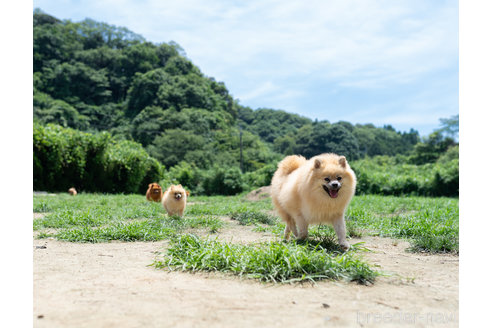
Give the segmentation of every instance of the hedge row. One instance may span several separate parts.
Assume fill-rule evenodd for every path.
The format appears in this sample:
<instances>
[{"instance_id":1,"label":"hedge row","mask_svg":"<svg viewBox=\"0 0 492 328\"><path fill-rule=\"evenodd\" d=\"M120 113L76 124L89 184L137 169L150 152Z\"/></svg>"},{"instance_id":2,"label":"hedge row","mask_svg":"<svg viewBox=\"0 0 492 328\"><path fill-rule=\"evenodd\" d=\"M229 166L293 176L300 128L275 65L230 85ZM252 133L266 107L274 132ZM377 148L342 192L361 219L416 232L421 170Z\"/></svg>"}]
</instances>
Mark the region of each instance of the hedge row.
<instances>
[{"instance_id":1,"label":"hedge row","mask_svg":"<svg viewBox=\"0 0 492 328\"><path fill-rule=\"evenodd\" d=\"M435 163L431 164L418 165L403 163L399 163L396 157L379 156L378 157L356 161L350 164L357 176L357 189L356 194L406 195L433 196L443 196L454 197L459 195L459 162L458 158L439 160Z\"/></svg>"},{"instance_id":2,"label":"hedge row","mask_svg":"<svg viewBox=\"0 0 492 328\"><path fill-rule=\"evenodd\" d=\"M35 123L33 134L33 182L35 190L58 191L66 191L71 187L88 192L129 193L143 193L147 188L148 183L161 179L164 174L164 167L155 159L149 156L140 144L130 141L123 141L115 140L107 132L92 134L51 124L43 125Z\"/></svg>"},{"instance_id":3,"label":"hedge row","mask_svg":"<svg viewBox=\"0 0 492 328\"><path fill-rule=\"evenodd\" d=\"M181 162L167 171L157 160L149 156L140 144L125 140L116 140L107 133L90 134L52 124L42 125L35 123L33 137L34 163L34 190L65 191L72 187L88 192L129 193L145 193L149 182L159 181L164 188L173 183L180 183L196 195L231 195L270 184L271 179L276 168L275 162L258 170L242 174L238 167L216 167L206 170L199 169L185 162ZM386 156L378 156L350 162L357 176L357 194L408 195L433 196L449 196L454 197L459 195L459 170L458 147L454 147L442 155L436 163L421 165L408 164L408 159L403 156L390 157Z\"/></svg>"}]
</instances>

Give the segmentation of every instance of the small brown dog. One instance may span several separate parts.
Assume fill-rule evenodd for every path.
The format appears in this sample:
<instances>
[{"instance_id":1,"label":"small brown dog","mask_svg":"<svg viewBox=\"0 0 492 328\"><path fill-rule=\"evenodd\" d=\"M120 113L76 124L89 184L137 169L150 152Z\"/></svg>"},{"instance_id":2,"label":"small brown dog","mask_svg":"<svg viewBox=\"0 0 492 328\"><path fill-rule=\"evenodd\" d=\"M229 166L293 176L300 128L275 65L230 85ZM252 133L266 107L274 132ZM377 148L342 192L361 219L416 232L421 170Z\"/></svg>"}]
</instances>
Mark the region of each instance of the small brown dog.
<instances>
[{"instance_id":1,"label":"small brown dog","mask_svg":"<svg viewBox=\"0 0 492 328\"><path fill-rule=\"evenodd\" d=\"M177 215L181 217L184 213L186 206L187 200L187 196L189 196L189 192L184 189L181 184L177 185L172 185L165 191L162 199L162 203L164 208L167 212L169 216Z\"/></svg>"},{"instance_id":2,"label":"small brown dog","mask_svg":"<svg viewBox=\"0 0 492 328\"><path fill-rule=\"evenodd\" d=\"M162 189L160 185L156 183L151 183L146 193L146 199L149 201L161 202L163 196Z\"/></svg>"},{"instance_id":3,"label":"small brown dog","mask_svg":"<svg viewBox=\"0 0 492 328\"><path fill-rule=\"evenodd\" d=\"M70 195L75 196L77 195L77 192L75 188L73 187L69 189L68 192Z\"/></svg>"}]
</instances>

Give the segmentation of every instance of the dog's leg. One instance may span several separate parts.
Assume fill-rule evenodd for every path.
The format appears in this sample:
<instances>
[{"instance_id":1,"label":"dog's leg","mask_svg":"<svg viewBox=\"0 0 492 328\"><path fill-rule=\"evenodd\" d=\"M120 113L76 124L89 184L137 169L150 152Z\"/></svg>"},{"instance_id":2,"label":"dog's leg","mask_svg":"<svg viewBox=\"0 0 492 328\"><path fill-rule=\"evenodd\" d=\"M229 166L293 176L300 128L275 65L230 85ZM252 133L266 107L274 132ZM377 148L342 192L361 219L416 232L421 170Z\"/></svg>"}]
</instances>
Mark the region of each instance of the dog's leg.
<instances>
[{"instance_id":1,"label":"dog's leg","mask_svg":"<svg viewBox=\"0 0 492 328\"><path fill-rule=\"evenodd\" d=\"M285 227L284 234L284 240L288 241L290 239L290 235L291 231L289 227L289 225L287 222Z\"/></svg>"},{"instance_id":2,"label":"dog's leg","mask_svg":"<svg viewBox=\"0 0 492 328\"><path fill-rule=\"evenodd\" d=\"M289 240L291 231L296 237L297 235L297 229L294 221L290 215L279 206L278 205L277 210L277 211L279 215L285 223L286 225L284 232L284 240Z\"/></svg>"},{"instance_id":3,"label":"dog's leg","mask_svg":"<svg viewBox=\"0 0 492 328\"><path fill-rule=\"evenodd\" d=\"M344 217L343 215L334 221L333 220L333 225L339 241L340 246L345 250L347 250L350 248L350 244L346 241L346 229Z\"/></svg>"},{"instance_id":4,"label":"dog's leg","mask_svg":"<svg viewBox=\"0 0 492 328\"><path fill-rule=\"evenodd\" d=\"M292 231L292 232L297 239L298 233L298 229L297 229L295 221L291 218L288 224L289 226L289 230Z\"/></svg>"},{"instance_id":5,"label":"dog's leg","mask_svg":"<svg viewBox=\"0 0 492 328\"><path fill-rule=\"evenodd\" d=\"M304 218L303 219L302 215L297 215L295 221L298 228L298 232L296 236L299 240L304 240L307 238L308 234L308 224Z\"/></svg>"},{"instance_id":6,"label":"dog's leg","mask_svg":"<svg viewBox=\"0 0 492 328\"><path fill-rule=\"evenodd\" d=\"M286 226L284 232L284 238L285 240L289 240L290 236L290 232L292 232L296 238L298 234L298 233L296 225L294 221L291 217L287 215L288 220L284 220L286 221Z\"/></svg>"}]
</instances>

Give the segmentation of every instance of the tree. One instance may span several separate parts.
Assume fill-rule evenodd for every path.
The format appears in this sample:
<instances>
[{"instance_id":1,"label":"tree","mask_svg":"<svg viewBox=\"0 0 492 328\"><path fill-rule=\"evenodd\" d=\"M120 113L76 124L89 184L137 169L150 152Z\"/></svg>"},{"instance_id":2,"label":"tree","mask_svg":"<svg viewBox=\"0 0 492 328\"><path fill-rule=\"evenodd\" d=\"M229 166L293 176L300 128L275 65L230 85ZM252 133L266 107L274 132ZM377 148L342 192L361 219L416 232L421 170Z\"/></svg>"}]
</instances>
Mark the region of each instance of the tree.
<instances>
[{"instance_id":1,"label":"tree","mask_svg":"<svg viewBox=\"0 0 492 328\"><path fill-rule=\"evenodd\" d=\"M441 118L439 119L441 126L441 128L437 130L437 131L454 139L458 136L459 130L459 114L452 116L449 118Z\"/></svg>"},{"instance_id":2,"label":"tree","mask_svg":"<svg viewBox=\"0 0 492 328\"><path fill-rule=\"evenodd\" d=\"M203 149L205 145L205 141L202 136L186 133L179 129L170 129L172 130L167 130L156 137L153 143L147 147L149 154L157 159L167 167L173 166L179 163L183 158L184 160L186 154L191 151Z\"/></svg>"},{"instance_id":3,"label":"tree","mask_svg":"<svg viewBox=\"0 0 492 328\"><path fill-rule=\"evenodd\" d=\"M419 165L428 163L432 163L436 162L439 157L448 150L448 148L456 144L452 138L448 137L444 137L442 133L438 131L435 131L428 136L423 138L423 142L420 142L415 145L413 152L410 158L411 162Z\"/></svg>"},{"instance_id":4,"label":"tree","mask_svg":"<svg viewBox=\"0 0 492 328\"><path fill-rule=\"evenodd\" d=\"M109 99L111 95L106 69L99 70L95 70L88 66L80 62L76 62L72 64L67 62L61 63L54 61L52 65L44 67L43 72L43 77L46 93L50 94L53 98L57 98L73 104L78 101L82 101L89 104L100 105Z\"/></svg>"},{"instance_id":5,"label":"tree","mask_svg":"<svg viewBox=\"0 0 492 328\"><path fill-rule=\"evenodd\" d=\"M86 116L79 113L74 107L62 100L54 99L45 93L35 92L33 99L33 114L35 120L43 124L54 123L58 124L64 127L69 127L83 130L88 128L90 119Z\"/></svg>"},{"instance_id":6,"label":"tree","mask_svg":"<svg viewBox=\"0 0 492 328\"><path fill-rule=\"evenodd\" d=\"M155 106L149 106L144 109L133 119L132 124L132 134L136 141L140 142L144 147L152 143L156 137L162 133L168 125L167 120L170 113L165 111L161 107Z\"/></svg>"},{"instance_id":7,"label":"tree","mask_svg":"<svg viewBox=\"0 0 492 328\"><path fill-rule=\"evenodd\" d=\"M134 117L142 110L146 107L159 104L156 94L161 86L169 81L170 75L161 68L144 73L136 73L132 84L128 92L128 101L127 116Z\"/></svg>"},{"instance_id":8,"label":"tree","mask_svg":"<svg viewBox=\"0 0 492 328\"><path fill-rule=\"evenodd\" d=\"M303 155L308 158L322 153L332 152L352 159L356 159L360 157L358 142L354 135L341 125L331 125L328 123L312 123L314 124L305 126L299 130L294 147L294 153Z\"/></svg>"}]
</instances>

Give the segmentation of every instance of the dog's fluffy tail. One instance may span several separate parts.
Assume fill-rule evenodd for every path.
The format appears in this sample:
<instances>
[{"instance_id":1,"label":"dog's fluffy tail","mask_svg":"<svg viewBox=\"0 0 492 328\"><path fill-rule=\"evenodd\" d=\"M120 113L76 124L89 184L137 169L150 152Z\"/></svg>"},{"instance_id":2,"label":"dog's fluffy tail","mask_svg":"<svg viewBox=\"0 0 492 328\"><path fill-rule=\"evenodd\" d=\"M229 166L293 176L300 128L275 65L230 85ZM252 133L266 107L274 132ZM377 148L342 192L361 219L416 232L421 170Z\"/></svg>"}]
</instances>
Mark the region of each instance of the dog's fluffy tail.
<instances>
[{"instance_id":1,"label":"dog's fluffy tail","mask_svg":"<svg viewBox=\"0 0 492 328\"><path fill-rule=\"evenodd\" d=\"M280 162L279 161L277 172L276 172L278 176L287 176L306 162L306 158L302 156L296 155L292 155L285 158Z\"/></svg>"}]
</instances>

